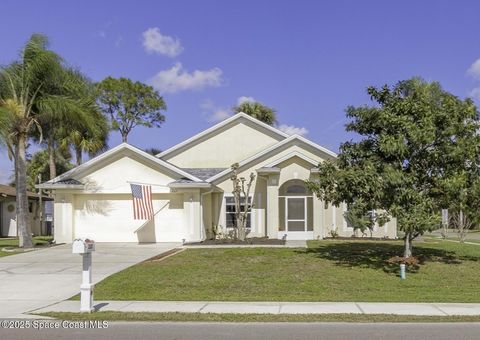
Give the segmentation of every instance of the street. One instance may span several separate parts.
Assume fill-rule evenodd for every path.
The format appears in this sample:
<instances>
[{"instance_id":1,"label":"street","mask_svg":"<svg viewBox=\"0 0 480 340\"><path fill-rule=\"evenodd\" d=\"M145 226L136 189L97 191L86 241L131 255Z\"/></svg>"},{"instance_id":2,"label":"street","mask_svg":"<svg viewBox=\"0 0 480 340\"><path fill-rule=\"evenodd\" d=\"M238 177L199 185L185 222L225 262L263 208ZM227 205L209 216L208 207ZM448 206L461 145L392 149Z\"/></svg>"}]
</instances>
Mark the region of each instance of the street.
<instances>
[{"instance_id":1,"label":"street","mask_svg":"<svg viewBox=\"0 0 480 340\"><path fill-rule=\"evenodd\" d=\"M107 328L93 329L26 329L0 329L0 338L12 340L29 339L62 339L99 338L107 340L112 339L173 339L177 340L188 339L202 340L231 339L290 339L333 339L337 340L346 339L364 340L381 339L395 340L414 339L456 340L479 339L480 329L480 323L377 323L373 324L357 323L215 323L193 322L109 322Z\"/></svg>"}]
</instances>

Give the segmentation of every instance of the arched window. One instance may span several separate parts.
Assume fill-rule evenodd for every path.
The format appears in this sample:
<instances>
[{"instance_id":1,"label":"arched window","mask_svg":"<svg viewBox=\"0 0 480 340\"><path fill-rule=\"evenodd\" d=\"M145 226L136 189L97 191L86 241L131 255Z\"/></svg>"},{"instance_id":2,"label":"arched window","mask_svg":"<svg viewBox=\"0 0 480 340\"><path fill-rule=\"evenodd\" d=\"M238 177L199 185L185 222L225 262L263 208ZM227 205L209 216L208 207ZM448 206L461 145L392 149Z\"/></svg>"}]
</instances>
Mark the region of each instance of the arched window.
<instances>
[{"instance_id":1,"label":"arched window","mask_svg":"<svg viewBox=\"0 0 480 340\"><path fill-rule=\"evenodd\" d=\"M295 180L290 180L284 183L279 189L279 196L311 196L312 194L307 188L304 181L293 179Z\"/></svg>"}]
</instances>

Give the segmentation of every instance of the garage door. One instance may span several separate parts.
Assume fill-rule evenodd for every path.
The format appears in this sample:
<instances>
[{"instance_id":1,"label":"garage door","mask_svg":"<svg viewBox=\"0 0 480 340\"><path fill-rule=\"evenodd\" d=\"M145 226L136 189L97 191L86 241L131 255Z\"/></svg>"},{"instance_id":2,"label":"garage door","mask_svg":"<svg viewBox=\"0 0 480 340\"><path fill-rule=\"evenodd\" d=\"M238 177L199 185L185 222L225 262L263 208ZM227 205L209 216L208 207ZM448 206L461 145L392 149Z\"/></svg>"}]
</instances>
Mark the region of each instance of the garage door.
<instances>
[{"instance_id":1,"label":"garage door","mask_svg":"<svg viewBox=\"0 0 480 340\"><path fill-rule=\"evenodd\" d=\"M155 217L152 221L133 220L133 213L131 194L95 194L93 195L75 195L74 232L74 237L90 237L99 242L180 242L186 236L183 208L183 194L153 194L153 201Z\"/></svg>"}]
</instances>

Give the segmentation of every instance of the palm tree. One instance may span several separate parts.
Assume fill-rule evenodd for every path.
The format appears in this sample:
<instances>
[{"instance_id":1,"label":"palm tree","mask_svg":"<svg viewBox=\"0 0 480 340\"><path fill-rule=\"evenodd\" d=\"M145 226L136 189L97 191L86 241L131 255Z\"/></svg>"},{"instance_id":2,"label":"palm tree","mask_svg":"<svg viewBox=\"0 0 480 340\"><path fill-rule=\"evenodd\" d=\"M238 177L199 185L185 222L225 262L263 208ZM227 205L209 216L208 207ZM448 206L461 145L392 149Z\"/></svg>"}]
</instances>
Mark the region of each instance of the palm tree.
<instances>
[{"instance_id":1,"label":"palm tree","mask_svg":"<svg viewBox=\"0 0 480 340\"><path fill-rule=\"evenodd\" d=\"M146 148L144 151L149 154L155 156L160 153L162 152L162 150L158 148L154 147L148 147L150 148Z\"/></svg>"},{"instance_id":2,"label":"palm tree","mask_svg":"<svg viewBox=\"0 0 480 340\"><path fill-rule=\"evenodd\" d=\"M48 121L53 122L55 118L66 121L68 116L72 121L78 121L83 114L78 106L83 100L69 96L71 84L63 80L66 78L64 65L60 56L47 48L48 40L44 35L34 34L26 44L21 52L19 60L8 65L0 68L0 115L3 122L0 126L0 137L7 146L9 153L14 159L17 213L17 227L19 238L19 246L28 248L33 246L30 227L28 223L28 206L26 182L26 149L28 140L37 130L38 139L42 140L42 130L40 122Z\"/></svg>"},{"instance_id":3,"label":"palm tree","mask_svg":"<svg viewBox=\"0 0 480 340\"><path fill-rule=\"evenodd\" d=\"M42 128L45 142L49 157L50 179L57 177L56 164L56 157L60 154L57 150L61 148L69 149L69 143L74 144L77 156L80 155L76 162L81 162L82 151L96 152L105 147L108 130L106 120L100 113L96 104L95 89L93 84L84 76L76 70L64 67L62 68L57 75L55 84L49 84L49 93L56 96L61 96L63 99L60 104L57 102L49 102L45 103L39 107L40 124Z\"/></svg>"},{"instance_id":4,"label":"palm tree","mask_svg":"<svg viewBox=\"0 0 480 340\"><path fill-rule=\"evenodd\" d=\"M77 166L82 164L83 157L83 153L87 152L91 157L106 149L109 132L110 130L108 122L104 115L99 110L93 110L90 114L96 124L92 125L86 121L81 124L76 124L71 128L69 132L62 141L62 145L71 145L74 150L76 158L76 164Z\"/></svg>"},{"instance_id":5,"label":"palm tree","mask_svg":"<svg viewBox=\"0 0 480 340\"><path fill-rule=\"evenodd\" d=\"M267 124L272 125L276 124L276 112L274 109L262 104L263 103L255 102L245 101L234 107L233 110L236 114L242 112L251 116Z\"/></svg>"}]
</instances>

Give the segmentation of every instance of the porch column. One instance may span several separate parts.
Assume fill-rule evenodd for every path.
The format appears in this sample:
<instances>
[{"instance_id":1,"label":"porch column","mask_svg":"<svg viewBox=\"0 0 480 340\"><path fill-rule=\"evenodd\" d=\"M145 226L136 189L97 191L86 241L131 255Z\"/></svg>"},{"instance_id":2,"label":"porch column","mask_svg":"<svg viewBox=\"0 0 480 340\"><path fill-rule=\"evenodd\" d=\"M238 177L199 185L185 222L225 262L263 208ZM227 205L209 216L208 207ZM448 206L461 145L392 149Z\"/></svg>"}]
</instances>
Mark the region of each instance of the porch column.
<instances>
[{"instance_id":1,"label":"porch column","mask_svg":"<svg viewBox=\"0 0 480 340\"><path fill-rule=\"evenodd\" d=\"M267 187L267 236L270 238L278 238L279 215L278 208L278 192L279 174L272 174L268 176Z\"/></svg>"}]
</instances>

